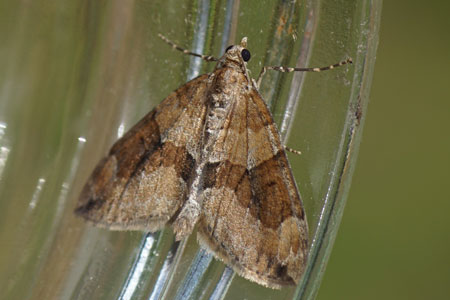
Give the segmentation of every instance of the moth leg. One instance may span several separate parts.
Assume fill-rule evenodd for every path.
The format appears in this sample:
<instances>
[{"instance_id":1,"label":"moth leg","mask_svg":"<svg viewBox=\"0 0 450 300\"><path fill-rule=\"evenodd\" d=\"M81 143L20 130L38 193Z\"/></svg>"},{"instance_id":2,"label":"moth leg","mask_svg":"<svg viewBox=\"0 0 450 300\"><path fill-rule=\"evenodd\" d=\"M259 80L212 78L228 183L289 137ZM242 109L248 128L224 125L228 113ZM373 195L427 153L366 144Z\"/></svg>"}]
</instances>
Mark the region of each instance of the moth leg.
<instances>
[{"instance_id":1,"label":"moth leg","mask_svg":"<svg viewBox=\"0 0 450 300\"><path fill-rule=\"evenodd\" d=\"M297 155L301 155L302 154L301 151L293 149L289 147L285 146L283 146L285 150L292 153Z\"/></svg>"},{"instance_id":2,"label":"moth leg","mask_svg":"<svg viewBox=\"0 0 450 300\"><path fill-rule=\"evenodd\" d=\"M194 53L181 47L180 47L171 41L161 34L158 34L159 37L167 43L172 46L172 48L182 52L182 53L193 56L198 57L208 62L212 62L220 60L219 59L212 56L205 55Z\"/></svg>"},{"instance_id":3,"label":"moth leg","mask_svg":"<svg viewBox=\"0 0 450 300\"><path fill-rule=\"evenodd\" d=\"M348 59L335 64L324 67L306 68L294 68L290 67L274 66L267 66L263 67L260 73L256 82L256 87L259 89L260 84L262 80L263 75L265 74L267 70L273 70L281 72L287 72L287 73L296 71L309 72L319 72L327 70L330 70L340 66L348 64L352 64L352 60L353 59L349 58Z\"/></svg>"}]
</instances>

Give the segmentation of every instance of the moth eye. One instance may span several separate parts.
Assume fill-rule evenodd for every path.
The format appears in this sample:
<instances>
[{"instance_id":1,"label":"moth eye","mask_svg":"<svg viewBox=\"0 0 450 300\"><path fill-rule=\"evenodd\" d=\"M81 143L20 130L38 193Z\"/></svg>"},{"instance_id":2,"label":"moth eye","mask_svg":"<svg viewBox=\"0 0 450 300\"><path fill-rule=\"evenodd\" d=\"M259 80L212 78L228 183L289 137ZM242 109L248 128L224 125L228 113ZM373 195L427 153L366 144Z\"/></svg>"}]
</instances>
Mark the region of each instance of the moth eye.
<instances>
[{"instance_id":1,"label":"moth eye","mask_svg":"<svg viewBox=\"0 0 450 300\"><path fill-rule=\"evenodd\" d=\"M231 45L227 47L225 51L226 52L227 52L234 46L232 45Z\"/></svg>"},{"instance_id":2,"label":"moth eye","mask_svg":"<svg viewBox=\"0 0 450 300\"><path fill-rule=\"evenodd\" d=\"M251 56L250 52L246 49L244 49L241 51L241 55L244 61L247 62L250 60Z\"/></svg>"}]
</instances>

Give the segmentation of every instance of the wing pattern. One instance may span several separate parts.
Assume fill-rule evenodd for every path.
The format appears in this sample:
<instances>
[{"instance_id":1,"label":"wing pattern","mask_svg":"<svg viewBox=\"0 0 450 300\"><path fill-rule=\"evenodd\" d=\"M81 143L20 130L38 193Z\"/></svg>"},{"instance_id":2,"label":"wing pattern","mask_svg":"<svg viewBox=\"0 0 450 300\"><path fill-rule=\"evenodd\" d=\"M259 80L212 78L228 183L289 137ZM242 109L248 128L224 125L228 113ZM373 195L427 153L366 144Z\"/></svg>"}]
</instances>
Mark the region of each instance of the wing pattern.
<instances>
[{"instance_id":1,"label":"wing pattern","mask_svg":"<svg viewBox=\"0 0 450 300\"><path fill-rule=\"evenodd\" d=\"M199 224L199 241L227 263L232 265L240 275L264 285L275 287L297 283L303 271L307 255L307 224L299 195L276 127L266 105L256 90L251 90L249 96L243 93L235 100L235 104L229 114L230 121L224 130L228 132L217 139L217 149L226 149L222 152L210 154L215 159L206 166L203 197L203 209Z\"/></svg>"},{"instance_id":2,"label":"wing pattern","mask_svg":"<svg viewBox=\"0 0 450 300\"><path fill-rule=\"evenodd\" d=\"M206 109L205 104L208 82L207 75L202 75L176 90L113 145L108 155L98 164L82 192L76 213L98 225L112 229L123 230L139 229L153 231L160 229L173 217L183 204L195 162L201 138Z\"/></svg>"}]
</instances>

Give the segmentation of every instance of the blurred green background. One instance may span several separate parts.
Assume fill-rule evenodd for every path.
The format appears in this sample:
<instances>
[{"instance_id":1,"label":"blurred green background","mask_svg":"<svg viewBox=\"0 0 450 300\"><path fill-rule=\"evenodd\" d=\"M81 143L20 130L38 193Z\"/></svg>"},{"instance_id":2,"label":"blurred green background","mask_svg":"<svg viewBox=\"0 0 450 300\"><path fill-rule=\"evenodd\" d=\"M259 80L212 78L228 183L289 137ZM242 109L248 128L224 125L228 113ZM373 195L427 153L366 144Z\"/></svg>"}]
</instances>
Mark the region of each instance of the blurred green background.
<instances>
[{"instance_id":1,"label":"blurred green background","mask_svg":"<svg viewBox=\"0 0 450 300\"><path fill-rule=\"evenodd\" d=\"M450 37L449 1L402 1L384 1L378 51L370 102L361 147L352 185L343 219L317 299L450 299L450 194L448 190L450 175Z\"/></svg>"}]
</instances>

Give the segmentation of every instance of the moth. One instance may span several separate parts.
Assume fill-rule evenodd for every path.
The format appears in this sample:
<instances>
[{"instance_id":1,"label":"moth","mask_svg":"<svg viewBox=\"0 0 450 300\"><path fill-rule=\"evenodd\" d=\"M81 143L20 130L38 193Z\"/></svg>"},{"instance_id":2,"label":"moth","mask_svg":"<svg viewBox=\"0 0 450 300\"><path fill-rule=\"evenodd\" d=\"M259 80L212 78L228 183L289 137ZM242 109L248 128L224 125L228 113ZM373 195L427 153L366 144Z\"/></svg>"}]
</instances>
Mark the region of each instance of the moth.
<instances>
[{"instance_id":1,"label":"moth","mask_svg":"<svg viewBox=\"0 0 450 300\"><path fill-rule=\"evenodd\" d=\"M221 58L201 55L184 50L160 35L161 38L178 50L216 63L214 71L197 77L175 90L113 145L108 155L99 162L83 189L75 212L93 224L113 230L141 230L155 232L167 225L172 226L177 241L190 235L196 225L199 244L230 266L241 276L262 285L273 288L297 284L304 270L308 255L308 227L303 206L277 127L265 102L258 91L262 76L267 69L277 70L282 72L327 70L351 62L351 59L328 67L299 69L295 68L264 67L257 81L250 78L246 65L251 56L247 48L247 39L243 38L240 44L229 46Z\"/></svg>"}]
</instances>

